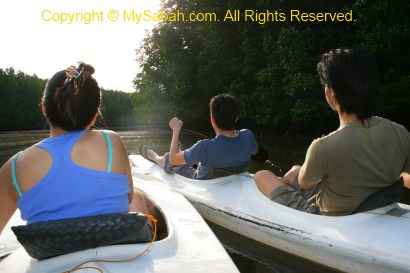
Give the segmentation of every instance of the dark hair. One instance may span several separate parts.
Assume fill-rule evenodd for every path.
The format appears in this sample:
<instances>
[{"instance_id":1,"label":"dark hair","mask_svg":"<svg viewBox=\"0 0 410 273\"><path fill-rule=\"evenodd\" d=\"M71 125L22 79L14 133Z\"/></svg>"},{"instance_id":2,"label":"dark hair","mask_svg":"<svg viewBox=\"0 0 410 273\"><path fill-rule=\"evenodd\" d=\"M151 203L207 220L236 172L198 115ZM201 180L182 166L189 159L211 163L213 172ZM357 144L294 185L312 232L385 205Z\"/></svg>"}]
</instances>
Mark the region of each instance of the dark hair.
<instances>
[{"instance_id":1,"label":"dark hair","mask_svg":"<svg viewBox=\"0 0 410 273\"><path fill-rule=\"evenodd\" d=\"M232 96L228 94L223 93L215 96L211 99L210 104L210 111L213 117L218 128L222 130L233 130L238 117L239 109L239 104L237 100Z\"/></svg>"},{"instance_id":2,"label":"dark hair","mask_svg":"<svg viewBox=\"0 0 410 273\"><path fill-rule=\"evenodd\" d=\"M80 62L78 68L72 67L55 73L48 81L45 87L43 98L45 109L45 113L49 123L54 126L61 128L67 131L82 130L86 128L90 123L101 106L101 93L97 81L91 76L96 70L90 65Z\"/></svg>"},{"instance_id":3,"label":"dark hair","mask_svg":"<svg viewBox=\"0 0 410 273\"><path fill-rule=\"evenodd\" d=\"M362 122L372 116L377 104L379 88L379 82L377 68L375 63L371 57L363 51L358 49L351 49L339 48L323 54L321 61L317 64L317 69L321 82L325 86L326 84L333 89L336 99L340 106L340 111L350 114L355 113Z\"/></svg>"}]
</instances>

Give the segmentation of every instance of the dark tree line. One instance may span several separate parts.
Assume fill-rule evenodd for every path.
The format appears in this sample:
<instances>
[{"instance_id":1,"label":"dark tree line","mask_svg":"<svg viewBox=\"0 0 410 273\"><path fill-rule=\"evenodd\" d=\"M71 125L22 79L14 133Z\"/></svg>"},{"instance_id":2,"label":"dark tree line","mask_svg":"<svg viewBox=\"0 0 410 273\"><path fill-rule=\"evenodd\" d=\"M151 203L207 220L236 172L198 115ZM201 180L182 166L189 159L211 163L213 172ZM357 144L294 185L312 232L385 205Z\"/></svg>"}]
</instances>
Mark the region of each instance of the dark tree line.
<instances>
[{"instance_id":1,"label":"dark tree line","mask_svg":"<svg viewBox=\"0 0 410 273\"><path fill-rule=\"evenodd\" d=\"M47 129L47 124L46 120L43 116L39 105L41 100L46 82L46 80L38 78L36 75L29 75L20 71L16 71L12 68L8 68L4 70L0 68L0 131ZM133 113L133 94L124 92L109 90L102 90L103 103L101 108L102 116L99 120L98 126L103 127L118 127L136 125L136 119Z\"/></svg>"},{"instance_id":2,"label":"dark tree line","mask_svg":"<svg viewBox=\"0 0 410 273\"><path fill-rule=\"evenodd\" d=\"M215 13L220 21L210 22L161 22L149 33L137 50L137 60L141 68L134 81L136 93L129 93L103 89L102 121L99 126L116 127L135 125L164 125L173 116L178 116L193 127L209 129L209 115L208 102L212 96L226 91L237 97L241 106L240 126L252 128L255 132L303 134L323 134L335 129L338 121L336 114L332 112L325 102L323 89L316 74L316 65L322 53L338 47L356 47L365 49L374 57L378 65L381 82L380 105L376 114L410 127L410 52L407 48L410 44L410 0L302 0L298 1L284 0L165 0L162 7L167 13L179 11L187 15L192 12ZM8 68L0 71L0 130L46 129L46 122L38 106L46 80ZM289 13L293 8L304 12L353 12L353 22L298 22L289 20ZM261 12L285 12L287 20L261 23L243 20L243 13L245 9ZM228 10L241 10L242 21L222 20Z\"/></svg>"},{"instance_id":3,"label":"dark tree line","mask_svg":"<svg viewBox=\"0 0 410 273\"><path fill-rule=\"evenodd\" d=\"M103 119L102 125L107 127L112 128L136 125L137 121L136 117L133 112L133 94L120 91L106 90L102 90L102 103L101 112Z\"/></svg>"},{"instance_id":4,"label":"dark tree line","mask_svg":"<svg viewBox=\"0 0 410 273\"><path fill-rule=\"evenodd\" d=\"M45 121L43 117L39 106L46 81L37 77L36 75L30 76L20 71L16 71L12 68L8 68L4 70L0 68L0 131L9 130L20 130L43 129L45 125Z\"/></svg>"},{"instance_id":5,"label":"dark tree line","mask_svg":"<svg viewBox=\"0 0 410 273\"><path fill-rule=\"evenodd\" d=\"M170 117L177 115L186 121L199 124L208 124L208 102L211 96L223 92L229 92L239 99L241 106L241 124L259 131L321 134L337 128L337 117L326 104L323 89L316 74L316 65L322 53L338 47L356 47L366 49L375 59L379 68L381 83L380 105L376 114L403 124L409 128L410 102L410 53L407 49L410 44L410 26L409 22L410 2L406 0L347 0L339 1L317 0L289 1L269 0L228 0L220 1L198 0L166 0L162 6L166 12L201 13L216 13L220 22L162 22L147 36L137 52L137 59L141 65L141 71L134 80L136 88L134 109L140 118L151 123L165 123ZM239 10L243 12L246 8L262 12L268 10L289 13L292 8L305 12L353 12L353 22L297 22L288 20L267 23L222 21L227 10Z\"/></svg>"}]
</instances>

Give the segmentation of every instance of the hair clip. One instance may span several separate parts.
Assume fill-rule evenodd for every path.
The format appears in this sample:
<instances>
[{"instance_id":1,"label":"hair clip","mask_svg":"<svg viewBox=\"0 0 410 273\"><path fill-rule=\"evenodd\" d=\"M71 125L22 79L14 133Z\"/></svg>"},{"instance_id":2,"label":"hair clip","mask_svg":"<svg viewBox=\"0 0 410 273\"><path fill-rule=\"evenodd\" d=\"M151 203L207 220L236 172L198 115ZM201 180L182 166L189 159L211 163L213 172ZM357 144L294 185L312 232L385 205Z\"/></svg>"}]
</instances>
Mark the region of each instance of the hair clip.
<instances>
[{"instance_id":1,"label":"hair clip","mask_svg":"<svg viewBox=\"0 0 410 273\"><path fill-rule=\"evenodd\" d=\"M67 68L65 72L66 78L64 85L65 85L69 82L74 79L74 84L73 91L74 95L77 95L79 90L78 84L77 84L75 80L80 77L84 69L80 69L82 70L79 72L78 71L80 67L76 68L75 66L71 66Z\"/></svg>"},{"instance_id":2,"label":"hair clip","mask_svg":"<svg viewBox=\"0 0 410 273\"><path fill-rule=\"evenodd\" d=\"M83 70L82 69L79 73L78 70L80 68L76 68L75 66L71 66L67 68L65 73L67 78L67 80L76 79L81 75Z\"/></svg>"}]
</instances>

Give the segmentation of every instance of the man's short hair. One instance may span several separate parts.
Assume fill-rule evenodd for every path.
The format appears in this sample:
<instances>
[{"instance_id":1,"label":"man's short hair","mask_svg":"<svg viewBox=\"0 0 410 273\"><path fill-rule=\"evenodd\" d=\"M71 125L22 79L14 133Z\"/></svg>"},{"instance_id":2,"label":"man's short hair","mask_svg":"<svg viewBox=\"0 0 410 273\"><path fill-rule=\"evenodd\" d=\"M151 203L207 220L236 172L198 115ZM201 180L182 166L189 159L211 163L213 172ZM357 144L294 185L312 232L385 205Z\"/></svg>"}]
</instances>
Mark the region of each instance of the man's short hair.
<instances>
[{"instance_id":1,"label":"man's short hair","mask_svg":"<svg viewBox=\"0 0 410 273\"><path fill-rule=\"evenodd\" d=\"M225 93L214 96L211 100L210 103L210 111L215 121L217 127L222 130L233 130L238 117L239 109L239 104L237 100L232 96L228 94Z\"/></svg>"},{"instance_id":2,"label":"man's short hair","mask_svg":"<svg viewBox=\"0 0 410 273\"><path fill-rule=\"evenodd\" d=\"M323 54L321 60L316 67L322 84L327 85L333 89L338 103L342 112L350 114L355 113L362 122L366 119L372 116L377 104L379 88L379 82L377 68L375 63L371 57L363 51L358 49L353 49L339 48Z\"/></svg>"}]
</instances>

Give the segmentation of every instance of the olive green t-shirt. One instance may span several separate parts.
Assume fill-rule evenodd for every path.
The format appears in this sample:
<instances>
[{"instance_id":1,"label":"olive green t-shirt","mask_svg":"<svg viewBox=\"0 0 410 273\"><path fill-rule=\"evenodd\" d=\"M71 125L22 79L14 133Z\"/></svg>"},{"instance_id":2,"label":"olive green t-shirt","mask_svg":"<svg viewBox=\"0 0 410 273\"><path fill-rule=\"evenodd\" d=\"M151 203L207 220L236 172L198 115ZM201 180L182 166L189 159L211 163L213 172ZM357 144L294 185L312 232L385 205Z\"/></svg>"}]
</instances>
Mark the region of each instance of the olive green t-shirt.
<instances>
[{"instance_id":1,"label":"olive green t-shirt","mask_svg":"<svg viewBox=\"0 0 410 273\"><path fill-rule=\"evenodd\" d=\"M339 129L324 137L314 140L308 150L305 161L300 172L301 179L308 184L315 184L321 181L321 189L317 197L316 202L323 215L346 215L352 213L361 202L371 194L394 183L403 171L410 172L410 133L402 126L381 117L373 117L363 124L359 121L342 124Z\"/></svg>"}]
</instances>

